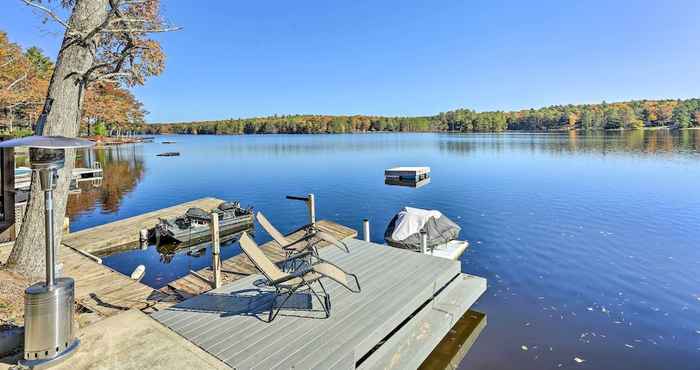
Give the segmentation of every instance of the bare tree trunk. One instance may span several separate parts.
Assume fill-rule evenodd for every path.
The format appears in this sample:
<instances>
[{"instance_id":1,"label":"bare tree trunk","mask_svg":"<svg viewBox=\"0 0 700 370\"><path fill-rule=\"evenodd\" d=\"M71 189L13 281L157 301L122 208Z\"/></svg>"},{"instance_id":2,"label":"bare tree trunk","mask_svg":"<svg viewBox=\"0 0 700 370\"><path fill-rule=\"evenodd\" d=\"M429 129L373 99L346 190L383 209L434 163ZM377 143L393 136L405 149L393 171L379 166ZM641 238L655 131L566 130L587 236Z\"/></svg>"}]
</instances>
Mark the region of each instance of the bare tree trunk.
<instances>
[{"instance_id":1,"label":"bare tree trunk","mask_svg":"<svg viewBox=\"0 0 700 370\"><path fill-rule=\"evenodd\" d=\"M49 87L46 101L52 102L47 113L41 117L36 129L38 135L59 135L76 138L79 130L82 96L85 92L82 76L95 62L96 36L84 43L74 41L76 36L81 37L97 27L106 19L108 12L108 0L77 0L68 23L70 28L66 31ZM29 277L42 277L45 270L44 227L44 196L37 178L32 175L31 191L18 237L8 260L7 268ZM75 150L67 150L65 168L59 171L59 178L54 196L55 230L62 230L68 194L70 175L74 166ZM61 236L60 232L56 237L56 245L60 246Z\"/></svg>"}]
</instances>

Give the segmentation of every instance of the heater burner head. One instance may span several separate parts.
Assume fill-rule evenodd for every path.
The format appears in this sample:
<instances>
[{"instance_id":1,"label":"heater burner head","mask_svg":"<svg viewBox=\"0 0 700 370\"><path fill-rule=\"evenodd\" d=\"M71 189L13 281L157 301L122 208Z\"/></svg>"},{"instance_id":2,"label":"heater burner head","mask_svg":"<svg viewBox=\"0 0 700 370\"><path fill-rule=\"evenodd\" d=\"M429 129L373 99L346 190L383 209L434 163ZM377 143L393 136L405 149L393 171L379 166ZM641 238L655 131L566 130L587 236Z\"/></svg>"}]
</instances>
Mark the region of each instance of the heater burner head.
<instances>
[{"instance_id":1,"label":"heater burner head","mask_svg":"<svg viewBox=\"0 0 700 370\"><path fill-rule=\"evenodd\" d=\"M46 149L66 149L73 148L90 147L95 145L94 143L88 140L75 138L71 138L60 136L28 136L30 137L19 138L6 141L0 142L0 148L19 147L41 148Z\"/></svg>"},{"instance_id":2,"label":"heater burner head","mask_svg":"<svg viewBox=\"0 0 700 370\"><path fill-rule=\"evenodd\" d=\"M65 155L65 149L55 149L35 148L33 147L29 149L31 167L34 169L56 169L64 167Z\"/></svg>"}]
</instances>

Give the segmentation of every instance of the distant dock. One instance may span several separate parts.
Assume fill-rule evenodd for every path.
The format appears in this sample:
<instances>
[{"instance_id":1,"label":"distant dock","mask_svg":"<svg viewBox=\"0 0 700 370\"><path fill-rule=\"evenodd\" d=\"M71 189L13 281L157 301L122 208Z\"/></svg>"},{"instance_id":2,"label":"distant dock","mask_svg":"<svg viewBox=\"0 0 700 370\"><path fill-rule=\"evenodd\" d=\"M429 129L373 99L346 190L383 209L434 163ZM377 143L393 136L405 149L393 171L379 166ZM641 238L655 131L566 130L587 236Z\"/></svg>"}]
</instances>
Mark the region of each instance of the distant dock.
<instances>
[{"instance_id":1,"label":"distant dock","mask_svg":"<svg viewBox=\"0 0 700 370\"><path fill-rule=\"evenodd\" d=\"M71 182L76 184L81 182L90 181L101 181L103 178L103 170L99 164L98 162L92 167L85 167L73 168L71 176ZM15 175L15 189L26 189L30 187L31 183L31 170L26 172L20 173Z\"/></svg>"}]
</instances>

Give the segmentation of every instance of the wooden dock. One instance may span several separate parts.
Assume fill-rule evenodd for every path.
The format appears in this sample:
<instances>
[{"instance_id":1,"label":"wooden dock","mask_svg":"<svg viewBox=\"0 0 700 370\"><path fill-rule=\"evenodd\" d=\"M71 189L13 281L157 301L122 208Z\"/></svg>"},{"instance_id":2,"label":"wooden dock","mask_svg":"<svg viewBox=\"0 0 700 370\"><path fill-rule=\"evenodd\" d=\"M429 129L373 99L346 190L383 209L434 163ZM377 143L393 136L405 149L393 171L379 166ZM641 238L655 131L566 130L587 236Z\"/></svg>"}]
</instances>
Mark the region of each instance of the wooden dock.
<instances>
[{"instance_id":1,"label":"wooden dock","mask_svg":"<svg viewBox=\"0 0 700 370\"><path fill-rule=\"evenodd\" d=\"M223 201L215 198L203 198L171 207L68 234L63 237L62 245L58 254L59 262L63 264L63 274L76 280L76 302L102 316L111 316L120 311L132 308L143 310L149 308L160 308L212 289L211 284L196 275L212 279L213 275L209 268L203 269L194 274L190 274L172 282L160 291L154 289L95 261L89 254L104 254L135 246L139 241L139 230L154 227L159 218L175 217L193 206L211 210ZM238 255L223 261L222 281L226 284L257 272L245 256ZM355 230L327 221L319 221L317 224L320 229L340 239L357 236ZM273 260L281 260L283 255L276 243L270 242L263 245L263 249ZM11 250L11 245L0 248L0 261L5 261ZM303 234L300 230L289 234L290 239L300 238ZM325 245L319 241L314 241L320 249Z\"/></svg>"},{"instance_id":2,"label":"wooden dock","mask_svg":"<svg viewBox=\"0 0 700 370\"><path fill-rule=\"evenodd\" d=\"M103 179L103 170L99 164L94 167L90 168L74 168L72 171L71 181L79 182L88 181L95 181ZM31 172L26 173L15 176L15 189L29 188L31 184Z\"/></svg>"},{"instance_id":3,"label":"wooden dock","mask_svg":"<svg viewBox=\"0 0 700 370\"><path fill-rule=\"evenodd\" d=\"M193 274L192 273L170 283L165 287L161 289L162 292L170 294L174 293L183 298L187 298L201 294L212 289L212 285L208 282L213 280L213 271L209 268L205 268ZM228 284L258 272L257 270L245 255L240 254L222 261L222 284ZM321 220L316 224L319 229L333 236L339 240L346 238L353 238L357 236L357 232L353 229L325 220ZM281 261L285 256L278 244L274 240L262 245L261 248L268 257L275 262ZM297 240L304 236L304 232L300 230L291 233L287 236L289 240ZM312 243L316 243L317 248L322 248L328 244L319 240L312 240ZM200 277L205 277L208 281L206 281Z\"/></svg>"},{"instance_id":4,"label":"wooden dock","mask_svg":"<svg viewBox=\"0 0 700 370\"><path fill-rule=\"evenodd\" d=\"M217 207L223 201L215 198L203 198L193 201L184 203L171 207L150 212L122 220L68 234L63 237L62 243L71 247L94 254L101 255L130 246L137 245L139 241L139 231L142 229L149 229L154 227L157 223L159 218L169 218L182 215L188 209L192 207L198 207L207 210Z\"/></svg>"},{"instance_id":5,"label":"wooden dock","mask_svg":"<svg viewBox=\"0 0 700 370\"><path fill-rule=\"evenodd\" d=\"M92 168L74 168L72 172L72 179L77 182L90 181L101 180L103 177L103 169L98 165Z\"/></svg>"},{"instance_id":6,"label":"wooden dock","mask_svg":"<svg viewBox=\"0 0 700 370\"><path fill-rule=\"evenodd\" d=\"M223 261L222 288L211 290L212 271L207 268L178 279L159 291L147 286L95 261L89 253L101 253L138 243L139 230L153 227L159 218L179 215L191 207L211 209L223 201L213 198L205 198L66 235L58 256L63 268L62 275L72 277L76 283L76 303L103 318L132 309L144 311L188 341L229 366L239 369L258 368L338 368L342 369L417 368L436 352L445 352L442 348L447 333L486 289L486 281L478 277L462 274L460 262L388 247L354 239L357 231L329 221L317 221L317 227L347 243L352 253L348 254L314 239L322 257L359 276L362 292L354 295L331 281L326 285L332 301L331 318L324 319L322 311L306 292L296 294L273 323L265 322L271 296L268 288L259 284L261 276L246 256L238 255ZM275 261L283 259L282 249L273 241L260 246L265 254ZM476 323L469 343L473 341L485 323L483 319ZM0 247L0 261L5 261L12 247ZM287 236L291 239L301 238L304 232L298 229ZM113 343L114 335L105 332L106 343ZM134 364L149 360L136 355Z\"/></svg>"},{"instance_id":7,"label":"wooden dock","mask_svg":"<svg viewBox=\"0 0 700 370\"><path fill-rule=\"evenodd\" d=\"M332 300L331 317L323 318L322 308L305 292L296 294L272 323L266 321L271 295L269 289L256 283L261 275L249 276L150 315L193 343L236 369L317 368L332 369L418 368L457 321L486 289L486 279L462 274L460 262L426 255L352 239L344 239L352 251L347 254L335 248L325 248L320 251L322 257L359 276L363 292L354 294L331 282L326 285Z\"/></svg>"},{"instance_id":8,"label":"wooden dock","mask_svg":"<svg viewBox=\"0 0 700 370\"><path fill-rule=\"evenodd\" d=\"M108 267L98 263L75 250L69 247L62 247L59 254L59 261L62 265L63 269L62 275L75 279L75 298L76 302L103 317L111 316L119 312L133 308L142 310L176 303L174 299L146 285L132 279ZM12 243L0 248L0 261L6 261L11 251Z\"/></svg>"}]
</instances>

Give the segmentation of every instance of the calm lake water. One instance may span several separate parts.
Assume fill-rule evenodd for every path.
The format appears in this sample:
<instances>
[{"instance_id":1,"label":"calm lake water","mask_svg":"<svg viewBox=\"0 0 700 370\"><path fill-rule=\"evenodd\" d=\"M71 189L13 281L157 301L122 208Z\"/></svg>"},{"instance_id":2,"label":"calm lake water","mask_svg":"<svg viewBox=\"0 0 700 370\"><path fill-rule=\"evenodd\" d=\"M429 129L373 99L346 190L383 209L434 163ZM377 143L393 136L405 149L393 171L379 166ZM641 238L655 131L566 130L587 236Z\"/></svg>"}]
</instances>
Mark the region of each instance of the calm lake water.
<instances>
[{"instance_id":1,"label":"calm lake water","mask_svg":"<svg viewBox=\"0 0 700 370\"><path fill-rule=\"evenodd\" d=\"M155 143L102 149L83 155L83 160L100 160L105 170L104 186L72 197L69 207L72 231L82 229L210 195L255 206L286 232L305 222L305 205L283 199L286 194L316 193L319 216L360 230L362 218L370 218L372 239L381 243L386 224L395 212L407 205L440 210L462 227L462 237L472 243L462 259L462 271L488 278L488 290L474 308L488 314L488 325L461 365L462 369L700 369L700 131L642 131L629 133L499 134L416 134L221 136L158 136ZM105 264L128 274L140 263L147 266L144 282L156 287L210 263L209 255L198 258L177 253L167 265L153 246L145 251L132 251L104 258ZM424 165L432 167L432 183L417 189L384 185L383 169L399 165ZM223 248L224 257L240 253L237 244ZM164 151L180 151L181 157L155 157ZM260 243L269 240L268 235L258 230L256 237ZM175 140L173 146L158 143L164 140Z\"/></svg>"}]
</instances>

